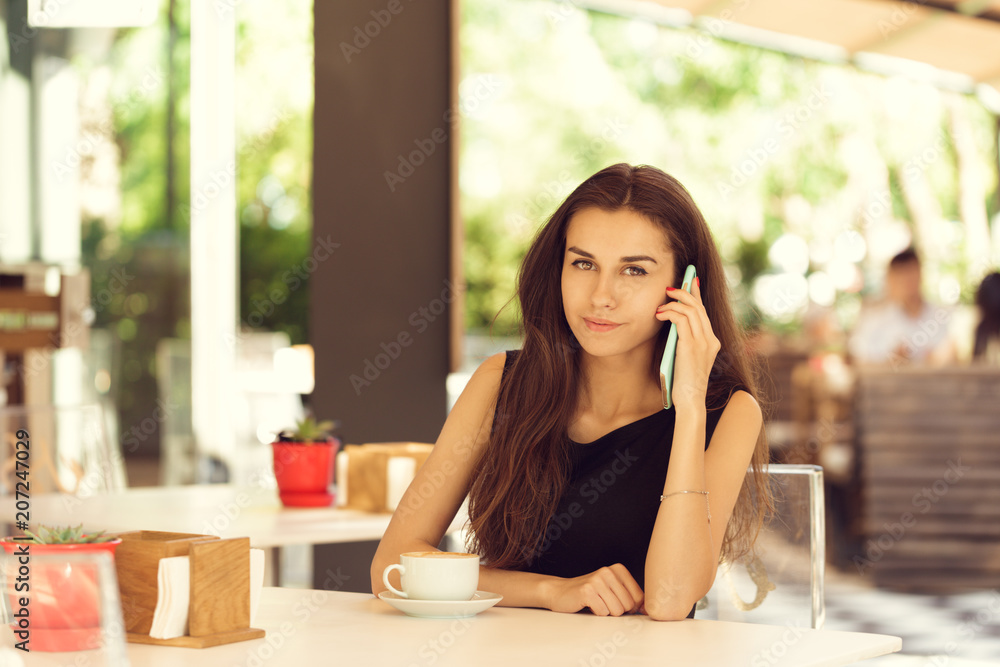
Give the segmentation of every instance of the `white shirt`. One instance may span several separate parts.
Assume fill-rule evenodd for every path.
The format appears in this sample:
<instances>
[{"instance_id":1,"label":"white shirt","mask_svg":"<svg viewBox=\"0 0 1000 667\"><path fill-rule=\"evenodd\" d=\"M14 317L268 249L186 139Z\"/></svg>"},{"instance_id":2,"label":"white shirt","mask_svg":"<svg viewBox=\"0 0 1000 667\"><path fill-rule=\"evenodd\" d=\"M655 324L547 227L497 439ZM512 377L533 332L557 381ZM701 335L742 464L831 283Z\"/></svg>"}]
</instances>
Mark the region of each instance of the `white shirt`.
<instances>
[{"instance_id":1,"label":"white shirt","mask_svg":"<svg viewBox=\"0 0 1000 667\"><path fill-rule=\"evenodd\" d=\"M926 361L932 352L947 339L948 324L951 314L950 309L925 303L922 312L916 317L911 317L896 302L887 302L863 310L856 327L849 340L848 348L855 361L863 363L885 363L904 360L896 353L900 346L904 349L908 360L919 363Z\"/></svg>"}]
</instances>

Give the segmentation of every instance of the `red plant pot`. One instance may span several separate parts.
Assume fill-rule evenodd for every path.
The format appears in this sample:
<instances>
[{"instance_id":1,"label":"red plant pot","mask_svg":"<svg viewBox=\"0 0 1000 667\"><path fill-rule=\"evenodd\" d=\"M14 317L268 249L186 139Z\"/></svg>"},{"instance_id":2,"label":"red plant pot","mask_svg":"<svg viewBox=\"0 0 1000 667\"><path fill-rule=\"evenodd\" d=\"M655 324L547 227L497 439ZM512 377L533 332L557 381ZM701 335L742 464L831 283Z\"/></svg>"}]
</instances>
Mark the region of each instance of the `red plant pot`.
<instances>
[{"instance_id":1,"label":"red plant pot","mask_svg":"<svg viewBox=\"0 0 1000 667\"><path fill-rule=\"evenodd\" d=\"M272 443L274 468L280 499L285 506L298 507L330 506L334 497L329 488L333 481L335 457L340 444L336 439L330 442L308 443L280 442Z\"/></svg>"},{"instance_id":2,"label":"red plant pot","mask_svg":"<svg viewBox=\"0 0 1000 667\"><path fill-rule=\"evenodd\" d=\"M99 648L101 644L101 597L99 587L97 566L93 563L41 562L32 560L34 556L78 554L106 552L113 556L120 539L102 543L80 544L36 544L4 538L0 543L5 551L12 556L7 559L6 588L15 617L11 625L14 632L27 631L29 649L49 652L86 650ZM27 563L22 563L18 555L22 546L28 547ZM27 598L27 617L17 615L22 611L21 598ZM26 568L27 573L20 583L27 585L28 590L17 590L19 577L23 576ZM16 634L17 642L23 639Z\"/></svg>"}]
</instances>

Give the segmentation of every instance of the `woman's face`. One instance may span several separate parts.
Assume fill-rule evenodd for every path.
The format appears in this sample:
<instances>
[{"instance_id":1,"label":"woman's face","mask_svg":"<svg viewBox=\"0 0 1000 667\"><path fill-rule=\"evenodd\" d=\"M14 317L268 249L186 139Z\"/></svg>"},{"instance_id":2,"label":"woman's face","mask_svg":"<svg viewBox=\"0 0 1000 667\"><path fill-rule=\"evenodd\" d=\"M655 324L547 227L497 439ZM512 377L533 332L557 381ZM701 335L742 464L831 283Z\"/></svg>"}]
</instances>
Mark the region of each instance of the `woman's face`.
<instances>
[{"instance_id":1,"label":"woman's face","mask_svg":"<svg viewBox=\"0 0 1000 667\"><path fill-rule=\"evenodd\" d=\"M585 351L596 356L613 356L647 346L651 348L662 323L655 318L655 308L666 301L665 287L672 286L675 274L673 254L668 247L664 232L651 221L630 210L610 212L595 208L586 208L573 215L567 228L561 285L565 317L576 338Z\"/></svg>"}]
</instances>

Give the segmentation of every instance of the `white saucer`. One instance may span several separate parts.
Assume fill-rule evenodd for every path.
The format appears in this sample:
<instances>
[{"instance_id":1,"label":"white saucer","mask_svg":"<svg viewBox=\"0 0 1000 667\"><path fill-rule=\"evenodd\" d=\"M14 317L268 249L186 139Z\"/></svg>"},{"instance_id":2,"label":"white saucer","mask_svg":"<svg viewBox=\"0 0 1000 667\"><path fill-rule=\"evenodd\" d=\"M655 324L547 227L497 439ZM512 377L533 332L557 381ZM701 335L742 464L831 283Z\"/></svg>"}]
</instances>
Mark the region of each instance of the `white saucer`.
<instances>
[{"instance_id":1,"label":"white saucer","mask_svg":"<svg viewBox=\"0 0 1000 667\"><path fill-rule=\"evenodd\" d=\"M402 598L389 591L379 592L378 597L405 614L414 617L445 619L471 617L497 604L503 597L498 594L478 590L469 601L460 601L413 600Z\"/></svg>"}]
</instances>

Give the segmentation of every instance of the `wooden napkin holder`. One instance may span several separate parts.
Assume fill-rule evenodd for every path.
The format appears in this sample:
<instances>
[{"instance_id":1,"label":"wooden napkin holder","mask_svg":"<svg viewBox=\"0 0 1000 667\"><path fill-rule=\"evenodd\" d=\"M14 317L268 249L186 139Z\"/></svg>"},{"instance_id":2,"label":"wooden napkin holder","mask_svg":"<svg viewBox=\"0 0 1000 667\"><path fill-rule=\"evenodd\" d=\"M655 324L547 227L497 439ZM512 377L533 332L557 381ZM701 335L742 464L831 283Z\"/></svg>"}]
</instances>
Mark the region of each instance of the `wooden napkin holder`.
<instances>
[{"instance_id":1,"label":"wooden napkin holder","mask_svg":"<svg viewBox=\"0 0 1000 667\"><path fill-rule=\"evenodd\" d=\"M136 531L118 535L123 540L116 549L115 560L123 611L127 641L135 643L200 648L265 637L265 630L250 628L250 564L249 541L248 537L225 539L209 535L152 531ZM159 639L149 636L158 595L158 571L160 558L188 555L190 562L189 634L169 639Z\"/></svg>"},{"instance_id":2,"label":"wooden napkin holder","mask_svg":"<svg viewBox=\"0 0 1000 667\"><path fill-rule=\"evenodd\" d=\"M346 475L340 481L346 483L346 502L343 508L368 512L384 513L393 511L387 505L388 475L388 462L391 457L408 457L414 459L416 469L420 468L433 450L433 445L425 443L397 442L393 443L370 443L362 445L351 444L345 445L342 456L347 458Z\"/></svg>"}]
</instances>

